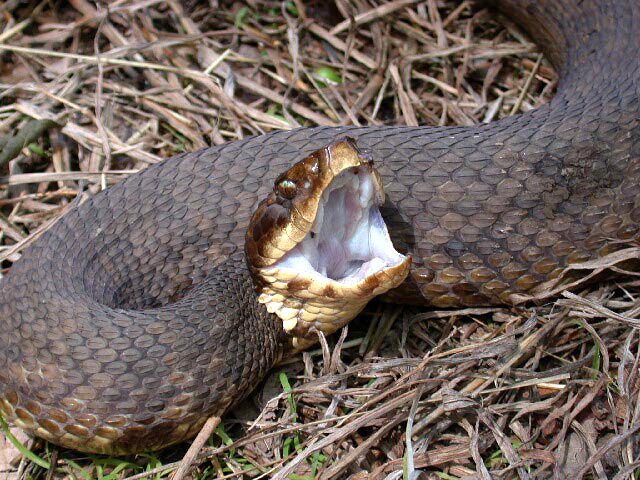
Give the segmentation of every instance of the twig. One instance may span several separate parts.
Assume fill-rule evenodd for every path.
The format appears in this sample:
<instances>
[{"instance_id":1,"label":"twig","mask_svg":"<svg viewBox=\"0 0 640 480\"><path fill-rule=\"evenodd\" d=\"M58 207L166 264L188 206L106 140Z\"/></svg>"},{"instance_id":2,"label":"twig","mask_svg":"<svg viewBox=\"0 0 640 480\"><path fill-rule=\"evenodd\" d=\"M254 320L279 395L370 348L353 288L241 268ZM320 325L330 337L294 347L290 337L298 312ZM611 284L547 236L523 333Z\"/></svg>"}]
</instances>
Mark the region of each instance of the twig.
<instances>
[{"instance_id":1,"label":"twig","mask_svg":"<svg viewBox=\"0 0 640 480\"><path fill-rule=\"evenodd\" d=\"M520 108L523 101L531 85L531 83L537 72L543 58L542 54L539 54L535 64L528 77L516 102L511 110L510 115L516 114Z\"/></svg>"},{"instance_id":2,"label":"twig","mask_svg":"<svg viewBox=\"0 0 640 480\"><path fill-rule=\"evenodd\" d=\"M387 3L384 3L377 7L357 15L352 19L354 20L347 19L341 22L330 30L330 35L336 35L346 30L351 26L358 26L381 18L407 6L418 2L420 0L399 0Z\"/></svg>"},{"instance_id":3,"label":"twig","mask_svg":"<svg viewBox=\"0 0 640 480\"><path fill-rule=\"evenodd\" d=\"M207 420L195 439L184 456L178 468L172 476L172 480L183 480L184 477L188 472L192 464L200 452L202 447L212 434L221 421L220 417L215 416L207 419Z\"/></svg>"},{"instance_id":4,"label":"twig","mask_svg":"<svg viewBox=\"0 0 640 480\"><path fill-rule=\"evenodd\" d=\"M99 46L99 41L101 34L101 32L108 18L108 3L107 6L107 14L101 19L94 38L94 51L98 60L98 76L94 100L95 108L95 115L97 127L102 139L102 146L105 158L104 164L102 165L101 170L107 170L111 168L111 147L108 135L102 119L102 98L104 78L104 66L101 60L101 56Z\"/></svg>"}]
</instances>

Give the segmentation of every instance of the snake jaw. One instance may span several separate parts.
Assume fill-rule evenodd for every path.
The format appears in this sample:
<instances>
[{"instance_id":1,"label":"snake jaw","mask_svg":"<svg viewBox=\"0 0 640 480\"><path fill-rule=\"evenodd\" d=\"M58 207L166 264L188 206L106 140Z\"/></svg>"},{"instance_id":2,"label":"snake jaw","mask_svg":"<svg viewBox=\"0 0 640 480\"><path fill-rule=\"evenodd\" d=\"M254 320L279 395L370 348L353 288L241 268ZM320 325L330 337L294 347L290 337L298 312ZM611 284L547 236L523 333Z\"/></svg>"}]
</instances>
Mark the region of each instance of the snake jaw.
<instances>
[{"instance_id":1,"label":"snake jaw","mask_svg":"<svg viewBox=\"0 0 640 480\"><path fill-rule=\"evenodd\" d=\"M353 319L372 298L400 285L409 273L411 258L398 253L394 248L378 208L384 201L384 191L380 177L369 155L358 148L353 140L346 139L327 146L294 165L276 180L274 192L258 206L248 229L245 250L248 264L259 292L259 302L282 320L284 330L294 338L293 346L297 349L308 343L314 328L326 334L332 333Z\"/></svg>"}]
</instances>

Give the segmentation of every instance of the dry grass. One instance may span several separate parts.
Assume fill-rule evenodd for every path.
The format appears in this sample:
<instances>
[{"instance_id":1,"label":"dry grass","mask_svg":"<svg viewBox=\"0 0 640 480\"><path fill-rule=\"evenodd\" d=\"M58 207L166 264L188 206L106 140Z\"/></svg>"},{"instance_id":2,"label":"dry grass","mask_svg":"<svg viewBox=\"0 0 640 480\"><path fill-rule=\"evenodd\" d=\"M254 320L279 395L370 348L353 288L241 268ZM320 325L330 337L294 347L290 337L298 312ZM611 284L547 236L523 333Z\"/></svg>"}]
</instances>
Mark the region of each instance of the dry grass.
<instances>
[{"instance_id":1,"label":"dry grass","mask_svg":"<svg viewBox=\"0 0 640 480\"><path fill-rule=\"evenodd\" d=\"M36 236L58 218L77 196L91 195L130 174L173 154L279 129L316 125L385 124L472 125L529 110L547 101L554 91L555 74L533 46L510 23L499 24L488 11L472 8L469 1L306 1L118 1L97 5L86 0L63 2L8 2L0 5L0 136L0 243L0 270L4 274ZM498 308L438 312L373 305L340 336L323 341L319 350L305 353L276 369L250 399L228 415L194 463L193 478L478 478L610 478L639 479L640 355L638 325L640 284L635 276L622 272L616 281L581 290L543 306L516 309ZM186 449L181 447L150 456L122 459L84 456L37 443L32 450L55 468L48 470L21 459L4 473L19 478L162 478L174 471Z\"/></svg>"}]
</instances>

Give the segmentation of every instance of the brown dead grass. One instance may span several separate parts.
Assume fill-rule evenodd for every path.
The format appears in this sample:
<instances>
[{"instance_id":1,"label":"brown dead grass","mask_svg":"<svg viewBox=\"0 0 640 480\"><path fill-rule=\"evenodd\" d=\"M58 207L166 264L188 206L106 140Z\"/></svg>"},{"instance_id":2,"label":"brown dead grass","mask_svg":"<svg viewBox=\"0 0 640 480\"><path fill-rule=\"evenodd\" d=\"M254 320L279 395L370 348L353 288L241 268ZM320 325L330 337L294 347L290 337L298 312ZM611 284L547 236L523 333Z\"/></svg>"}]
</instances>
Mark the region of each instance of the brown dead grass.
<instances>
[{"instance_id":1,"label":"brown dead grass","mask_svg":"<svg viewBox=\"0 0 640 480\"><path fill-rule=\"evenodd\" d=\"M8 141L0 142L0 265L4 274L36 236L58 218L78 196L90 195L169 155L275 130L317 125L378 124L471 125L526 111L548 101L554 90L555 74L531 43L509 22L498 23L492 13L472 7L468 1L289 1L116 1L109 4L74 0L67 2L4 2L0 8L0 134ZM635 275L622 272L615 280L576 290L545 306L433 311L374 305L337 338L322 339L320 349L302 354L274 371L251 398L229 414L195 461L195 478L480 478L581 478L638 478L640 412L639 283ZM138 457L130 465L46 449L37 443L33 448L57 467L47 472L23 460L16 478L68 478L105 475L117 465L125 465L113 478L156 478L174 471L186 449L165 450L158 458ZM37 132L42 120L54 121L59 127Z\"/></svg>"}]
</instances>

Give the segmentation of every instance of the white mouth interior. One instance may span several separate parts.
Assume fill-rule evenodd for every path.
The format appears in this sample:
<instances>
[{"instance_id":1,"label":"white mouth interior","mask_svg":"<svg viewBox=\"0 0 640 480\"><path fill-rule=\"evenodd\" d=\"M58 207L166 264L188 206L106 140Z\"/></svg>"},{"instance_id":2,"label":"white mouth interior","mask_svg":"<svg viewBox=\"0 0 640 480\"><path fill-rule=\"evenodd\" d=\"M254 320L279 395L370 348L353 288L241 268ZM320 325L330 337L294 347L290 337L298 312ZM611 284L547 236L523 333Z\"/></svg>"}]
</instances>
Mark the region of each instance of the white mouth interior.
<instances>
[{"instance_id":1,"label":"white mouth interior","mask_svg":"<svg viewBox=\"0 0 640 480\"><path fill-rule=\"evenodd\" d=\"M371 173L366 169L354 167L341 172L330 184L323 193L313 226L304 239L277 262L275 266L307 273L312 276L321 276L345 284L356 283L381 270L401 263L406 258L394 249L385 224L379 211L376 201L377 194Z\"/></svg>"}]
</instances>

